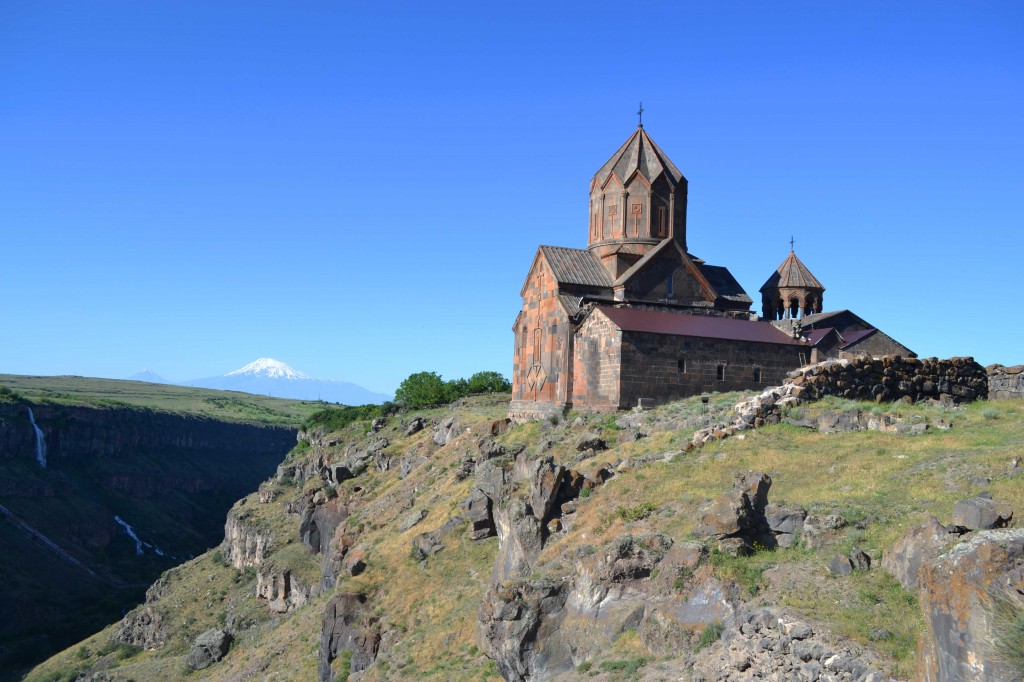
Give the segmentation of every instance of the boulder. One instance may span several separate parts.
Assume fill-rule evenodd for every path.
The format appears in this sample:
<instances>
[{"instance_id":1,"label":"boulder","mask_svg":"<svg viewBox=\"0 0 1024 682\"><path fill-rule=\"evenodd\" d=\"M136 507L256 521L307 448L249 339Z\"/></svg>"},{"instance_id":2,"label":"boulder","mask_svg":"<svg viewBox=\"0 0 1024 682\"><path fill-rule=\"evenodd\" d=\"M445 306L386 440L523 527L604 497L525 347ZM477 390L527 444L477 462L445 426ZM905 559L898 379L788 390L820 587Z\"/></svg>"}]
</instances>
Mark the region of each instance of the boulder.
<instances>
[{"instance_id":1,"label":"boulder","mask_svg":"<svg viewBox=\"0 0 1024 682\"><path fill-rule=\"evenodd\" d=\"M455 417L449 417L442 420L435 428L432 433L432 439L438 445L443 447L453 440L461 431L461 425Z\"/></svg>"},{"instance_id":2,"label":"boulder","mask_svg":"<svg viewBox=\"0 0 1024 682\"><path fill-rule=\"evenodd\" d=\"M414 417L403 425L404 429L404 434L407 436L411 436L425 428L426 424L425 420L421 417Z\"/></svg>"},{"instance_id":3,"label":"boulder","mask_svg":"<svg viewBox=\"0 0 1024 682\"><path fill-rule=\"evenodd\" d=\"M554 464L552 457L548 456L537 460L532 463L530 475L531 483L531 506L533 514L543 523L550 519L552 513L556 508L556 504L566 469L560 465Z\"/></svg>"},{"instance_id":4,"label":"boulder","mask_svg":"<svg viewBox=\"0 0 1024 682\"><path fill-rule=\"evenodd\" d=\"M608 445L599 434L591 433L583 436L576 441L575 448L579 453L587 450L592 450L596 452L606 450Z\"/></svg>"},{"instance_id":5,"label":"boulder","mask_svg":"<svg viewBox=\"0 0 1024 682\"><path fill-rule=\"evenodd\" d=\"M980 495L970 499L958 501L954 508L952 522L953 526L969 530L984 530L1005 527L1013 516L1013 509L1009 504L995 501L988 497Z\"/></svg>"},{"instance_id":6,"label":"boulder","mask_svg":"<svg viewBox=\"0 0 1024 682\"><path fill-rule=\"evenodd\" d=\"M772 478L761 472L749 471L738 476L731 492L721 496L702 506L699 512L696 533L718 539L721 546L732 554L745 553L756 544L771 548L776 544L765 513Z\"/></svg>"},{"instance_id":7,"label":"boulder","mask_svg":"<svg viewBox=\"0 0 1024 682\"><path fill-rule=\"evenodd\" d=\"M232 640L231 635L219 629L211 629L198 636L194 641L186 658L187 665L194 670L202 670L207 668L219 661L227 654Z\"/></svg>"},{"instance_id":8,"label":"boulder","mask_svg":"<svg viewBox=\"0 0 1024 682\"><path fill-rule=\"evenodd\" d=\"M920 571L926 565L934 561L951 542L959 537L957 534L951 533L933 516L929 516L924 522L910 528L890 547L883 552L881 566L895 578L906 590L916 590Z\"/></svg>"},{"instance_id":9,"label":"boulder","mask_svg":"<svg viewBox=\"0 0 1024 682\"><path fill-rule=\"evenodd\" d=\"M430 557L444 549L445 547L435 533L429 533L418 534L412 541L412 555L414 559L421 561Z\"/></svg>"},{"instance_id":10,"label":"boulder","mask_svg":"<svg viewBox=\"0 0 1024 682\"><path fill-rule=\"evenodd\" d=\"M920 639L918 675L925 682L938 682L948 680L969 680L973 682L990 682L1013 679L1011 671L1004 669L1000 654L1008 644L1000 641L998 619L994 617L992 594L1005 594L1017 601L1017 613L1024 611L1024 529L994 529L975 532L923 568L920 577L920 601L928 632Z\"/></svg>"},{"instance_id":11,"label":"boulder","mask_svg":"<svg viewBox=\"0 0 1024 682\"><path fill-rule=\"evenodd\" d=\"M853 567L852 563L848 557L837 553L830 562L828 566L829 572L837 576L847 576L851 575L853 571Z\"/></svg>"},{"instance_id":12,"label":"boulder","mask_svg":"<svg viewBox=\"0 0 1024 682\"><path fill-rule=\"evenodd\" d=\"M464 505L470 525L469 534L472 541L481 540L493 536L496 532L492 515L492 500L476 489Z\"/></svg>"},{"instance_id":13,"label":"boulder","mask_svg":"<svg viewBox=\"0 0 1024 682\"><path fill-rule=\"evenodd\" d=\"M854 547L851 551L849 557L852 568L857 571L864 572L869 572L871 565L871 557L866 553L858 548Z\"/></svg>"},{"instance_id":14,"label":"boulder","mask_svg":"<svg viewBox=\"0 0 1024 682\"><path fill-rule=\"evenodd\" d=\"M399 532L403 532L407 531L425 519L428 513L425 509L417 509L412 511L403 517L398 526Z\"/></svg>"}]
</instances>

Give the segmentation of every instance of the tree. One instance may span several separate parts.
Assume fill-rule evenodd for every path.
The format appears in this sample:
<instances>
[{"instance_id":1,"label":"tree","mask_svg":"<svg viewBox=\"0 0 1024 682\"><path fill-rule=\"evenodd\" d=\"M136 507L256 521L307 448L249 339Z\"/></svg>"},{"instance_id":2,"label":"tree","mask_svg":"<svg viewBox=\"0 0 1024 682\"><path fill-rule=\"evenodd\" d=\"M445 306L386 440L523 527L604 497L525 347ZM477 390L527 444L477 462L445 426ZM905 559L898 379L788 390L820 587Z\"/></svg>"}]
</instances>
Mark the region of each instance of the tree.
<instances>
[{"instance_id":1,"label":"tree","mask_svg":"<svg viewBox=\"0 0 1024 682\"><path fill-rule=\"evenodd\" d=\"M402 382L395 393L395 401L405 406L414 408L445 403L449 400L447 387L440 375L435 372L420 372L411 375Z\"/></svg>"},{"instance_id":2,"label":"tree","mask_svg":"<svg viewBox=\"0 0 1024 682\"><path fill-rule=\"evenodd\" d=\"M490 371L483 371L473 374L468 381L468 394L472 394L498 392L505 392L511 390L511 385L509 381L498 372Z\"/></svg>"}]
</instances>

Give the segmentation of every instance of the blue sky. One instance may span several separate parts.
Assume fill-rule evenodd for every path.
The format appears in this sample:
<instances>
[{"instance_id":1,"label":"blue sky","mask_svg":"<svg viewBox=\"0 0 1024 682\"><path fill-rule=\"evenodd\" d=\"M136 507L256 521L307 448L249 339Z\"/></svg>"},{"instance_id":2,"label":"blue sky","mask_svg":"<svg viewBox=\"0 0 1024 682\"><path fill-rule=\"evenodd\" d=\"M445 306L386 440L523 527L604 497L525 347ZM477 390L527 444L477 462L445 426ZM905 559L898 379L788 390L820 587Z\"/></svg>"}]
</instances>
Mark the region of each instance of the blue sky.
<instances>
[{"instance_id":1,"label":"blue sky","mask_svg":"<svg viewBox=\"0 0 1024 682\"><path fill-rule=\"evenodd\" d=\"M796 241L796 252L826 287L825 309L850 308L924 356L974 355L981 363L1024 363L1021 260L1024 246L1024 5L1018 2L637 2L633 3L21 2L0 3L0 372L124 377L147 367L174 381L221 374L263 355L278 358L306 372L390 393L409 373L430 369L452 378L491 368L509 375L519 288L538 244L585 247L589 178L633 131L641 99L646 129L689 179L689 247L701 259L728 267L752 296Z\"/></svg>"}]
</instances>

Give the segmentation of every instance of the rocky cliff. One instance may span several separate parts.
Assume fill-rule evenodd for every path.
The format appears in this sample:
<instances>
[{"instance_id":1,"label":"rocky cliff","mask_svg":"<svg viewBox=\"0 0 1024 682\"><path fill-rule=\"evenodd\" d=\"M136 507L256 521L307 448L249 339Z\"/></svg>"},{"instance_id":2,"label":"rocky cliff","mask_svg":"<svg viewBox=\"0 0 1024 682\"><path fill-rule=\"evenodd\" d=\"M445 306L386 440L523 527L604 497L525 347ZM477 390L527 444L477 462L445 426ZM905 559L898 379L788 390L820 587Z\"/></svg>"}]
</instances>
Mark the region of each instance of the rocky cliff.
<instances>
[{"instance_id":1,"label":"rocky cliff","mask_svg":"<svg viewBox=\"0 0 1024 682\"><path fill-rule=\"evenodd\" d=\"M4 549L0 556L0 578L9 589L0 607L0 669L9 671L20 664L41 660L117 616L142 597L142 589L164 570L218 544L223 516L232 502L266 478L295 442L295 428L258 426L127 407L96 408L32 402L11 398L0 401L0 534Z\"/></svg>"},{"instance_id":2,"label":"rocky cliff","mask_svg":"<svg viewBox=\"0 0 1024 682\"><path fill-rule=\"evenodd\" d=\"M266 482L231 508L219 550L174 568L127 617L38 668L28 680L66 673L97 680L184 679L192 662L202 659L201 679L350 680L725 680L758 679L859 680L950 679L926 671L979 660L978 650L941 642L942 613L961 613L940 592L919 594L918 582L901 583L904 565L938 586L951 561L965 570L998 553L964 526L981 517L1013 524L1009 509L1024 505L1018 443L1024 439L1024 408L1014 400L971 403L932 398L922 378L921 402L858 402L834 396L786 401L790 388L763 395L714 395L706 407L698 399L619 415L575 415L516 426L503 419L508 404L496 397L468 398L450 406L302 432L299 444ZM900 549L900 538L929 514L946 516L958 509L932 554ZM985 613L981 598L965 615L950 615L972 642L987 636L973 617ZM994 582L1014 584L1015 565L985 567ZM966 360L951 365L972 383L978 370ZM862 373L879 384L891 365ZM845 367L824 373L844 382Z\"/></svg>"}]
</instances>

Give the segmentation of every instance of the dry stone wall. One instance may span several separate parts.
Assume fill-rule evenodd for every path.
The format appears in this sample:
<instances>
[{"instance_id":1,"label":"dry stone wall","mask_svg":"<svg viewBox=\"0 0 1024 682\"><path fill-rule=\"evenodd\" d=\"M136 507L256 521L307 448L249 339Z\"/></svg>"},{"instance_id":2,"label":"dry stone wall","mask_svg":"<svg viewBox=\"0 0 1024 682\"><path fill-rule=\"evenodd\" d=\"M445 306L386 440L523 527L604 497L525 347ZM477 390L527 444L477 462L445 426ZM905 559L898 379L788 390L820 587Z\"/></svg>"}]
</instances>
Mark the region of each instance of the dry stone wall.
<instances>
[{"instance_id":1,"label":"dry stone wall","mask_svg":"<svg viewBox=\"0 0 1024 682\"><path fill-rule=\"evenodd\" d=\"M1024 365L1018 365L1007 367L997 363L986 368L988 379L988 398L993 399L1017 399L1024 398Z\"/></svg>"},{"instance_id":2,"label":"dry stone wall","mask_svg":"<svg viewBox=\"0 0 1024 682\"><path fill-rule=\"evenodd\" d=\"M735 405L735 418L730 422L715 423L696 431L686 450L751 429L782 421L782 409L831 395L846 398L883 402L901 400L915 401L932 399L948 403L960 403L988 397L988 376L985 370L971 358L952 358L947 360L906 358L899 356L887 356L879 359L867 358L829 360L792 371L784 385L770 388ZM867 429L900 431L904 429L913 431L914 425L887 424L883 418L869 419L864 425L820 424L819 428L824 431ZM859 422L860 413L852 413L845 417ZM920 431L929 427L923 425L915 425ZM948 428L947 424L935 424L939 428Z\"/></svg>"},{"instance_id":3,"label":"dry stone wall","mask_svg":"<svg viewBox=\"0 0 1024 682\"><path fill-rule=\"evenodd\" d=\"M988 373L970 357L959 357L943 360L934 358L918 359L893 355L880 358L861 357L850 360L831 360L789 372L789 383L804 388L799 394L802 400L814 400L830 395L845 398L889 402L904 399L912 401L935 399L957 403L986 398L988 394Z\"/></svg>"}]
</instances>

